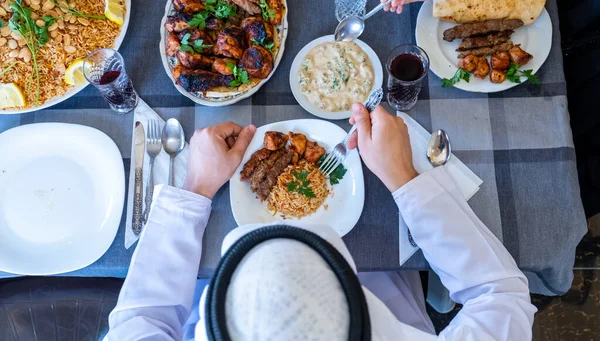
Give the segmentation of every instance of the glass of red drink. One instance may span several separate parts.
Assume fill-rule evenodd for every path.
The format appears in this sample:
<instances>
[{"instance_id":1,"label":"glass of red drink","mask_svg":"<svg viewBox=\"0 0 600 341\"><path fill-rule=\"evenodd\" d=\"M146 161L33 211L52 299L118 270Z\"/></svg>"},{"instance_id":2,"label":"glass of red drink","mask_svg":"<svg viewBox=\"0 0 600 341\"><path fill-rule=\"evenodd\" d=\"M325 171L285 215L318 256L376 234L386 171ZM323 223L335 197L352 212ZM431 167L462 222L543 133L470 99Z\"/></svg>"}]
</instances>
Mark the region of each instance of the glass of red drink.
<instances>
[{"instance_id":1,"label":"glass of red drink","mask_svg":"<svg viewBox=\"0 0 600 341\"><path fill-rule=\"evenodd\" d=\"M408 111L416 104L423 82L428 73L430 60L426 52L416 45L401 45L392 50L387 59L386 65L388 73L388 77L387 88L388 92L387 96L389 104L397 110L402 111Z\"/></svg>"},{"instance_id":2,"label":"glass of red drink","mask_svg":"<svg viewBox=\"0 0 600 341\"><path fill-rule=\"evenodd\" d=\"M138 101L138 96L134 88L131 80L126 73L124 62L122 57L116 50L110 49L98 49L85 58L83 65L83 73L86 79L98 89L111 108L119 113L127 113L134 109Z\"/></svg>"}]
</instances>

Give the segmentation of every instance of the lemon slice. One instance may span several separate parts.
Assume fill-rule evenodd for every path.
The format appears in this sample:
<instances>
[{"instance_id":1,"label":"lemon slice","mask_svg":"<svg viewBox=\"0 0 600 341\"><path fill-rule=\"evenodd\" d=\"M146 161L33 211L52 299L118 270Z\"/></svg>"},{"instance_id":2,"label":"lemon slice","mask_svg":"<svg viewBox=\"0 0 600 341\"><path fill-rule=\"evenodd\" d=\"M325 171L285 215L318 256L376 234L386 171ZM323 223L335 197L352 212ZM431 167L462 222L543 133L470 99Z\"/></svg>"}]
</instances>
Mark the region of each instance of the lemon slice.
<instances>
[{"instance_id":1,"label":"lemon slice","mask_svg":"<svg viewBox=\"0 0 600 341\"><path fill-rule=\"evenodd\" d=\"M124 7L120 4L119 0L106 0L105 10L104 14L109 20L119 25L123 25L124 19Z\"/></svg>"},{"instance_id":2,"label":"lemon slice","mask_svg":"<svg viewBox=\"0 0 600 341\"><path fill-rule=\"evenodd\" d=\"M76 86L79 85L86 84L87 81L83 73L84 60L78 59L71 63L67 69L66 68L64 79L67 84Z\"/></svg>"},{"instance_id":3,"label":"lemon slice","mask_svg":"<svg viewBox=\"0 0 600 341\"><path fill-rule=\"evenodd\" d=\"M2 83L0 86L0 108L2 109L18 107L25 107L25 98L20 88L14 83Z\"/></svg>"}]
</instances>

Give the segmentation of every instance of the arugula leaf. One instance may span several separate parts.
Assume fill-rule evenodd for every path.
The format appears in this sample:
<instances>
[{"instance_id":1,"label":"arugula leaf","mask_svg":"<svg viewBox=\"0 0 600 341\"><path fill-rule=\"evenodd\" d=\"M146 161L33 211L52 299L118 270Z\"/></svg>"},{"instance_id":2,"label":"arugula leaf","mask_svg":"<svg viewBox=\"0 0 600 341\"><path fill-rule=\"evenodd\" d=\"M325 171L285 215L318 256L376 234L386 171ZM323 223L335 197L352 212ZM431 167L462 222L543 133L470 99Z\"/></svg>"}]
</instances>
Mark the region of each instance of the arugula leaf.
<instances>
[{"instance_id":1,"label":"arugula leaf","mask_svg":"<svg viewBox=\"0 0 600 341\"><path fill-rule=\"evenodd\" d=\"M261 9L262 15L264 20L267 21L272 18L275 18L276 11L270 8L266 2L265 0L260 0L259 6Z\"/></svg>"},{"instance_id":2,"label":"arugula leaf","mask_svg":"<svg viewBox=\"0 0 600 341\"><path fill-rule=\"evenodd\" d=\"M234 81L233 79L229 84L230 87L236 87L242 84L247 84L249 81L249 77L247 72L241 68L238 67L234 64L230 62L227 62L226 65L231 72L234 77Z\"/></svg>"},{"instance_id":3,"label":"arugula leaf","mask_svg":"<svg viewBox=\"0 0 600 341\"><path fill-rule=\"evenodd\" d=\"M453 77L450 79L443 78L442 81L442 87L444 88L453 86L461 80L461 79L466 81L467 83L470 82L470 73L469 73L465 70L461 68L458 68Z\"/></svg>"},{"instance_id":4,"label":"arugula leaf","mask_svg":"<svg viewBox=\"0 0 600 341\"><path fill-rule=\"evenodd\" d=\"M540 83L536 76L533 74L533 70L530 69L526 70L519 70L519 65L516 63L512 63L510 67L506 73L506 79L512 82L517 83L521 83L521 76L526 77L531 83L536 85Z\"/></svg>"}]
</instances>

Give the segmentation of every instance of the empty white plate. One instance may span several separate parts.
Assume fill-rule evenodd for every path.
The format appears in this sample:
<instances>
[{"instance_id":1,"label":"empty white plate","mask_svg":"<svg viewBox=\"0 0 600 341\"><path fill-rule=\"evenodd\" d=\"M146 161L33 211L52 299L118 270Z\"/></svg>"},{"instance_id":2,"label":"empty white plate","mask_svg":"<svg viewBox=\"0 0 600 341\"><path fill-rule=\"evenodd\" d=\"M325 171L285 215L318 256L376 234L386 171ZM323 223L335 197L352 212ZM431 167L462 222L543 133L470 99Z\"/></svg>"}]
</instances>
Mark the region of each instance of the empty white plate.
<instances>
[{"instance_id":1,"label":"empty white plate","mask_svg":"<svg viewBox=\"0 0 600 341\"><path fill-rule=\"evenodd\" d=\"M459 52L455 51L463 39L456 39L452 42L447 42L442 39L444 31L457 25L457 24L443 21L433 17L433 2L425 0L418 14L415 34L417 45L427 52L430 59L430 69L440 78L452 78L457 70L458 56ZM544 9L534 24L517 28L510 39L516 44L521 44L522 49L533 55L533 59L520 68L524 70L531 69L536 73L548 57L552 44L552 24L548 12ZM492 83L488 76L483 80L472 76L469 83L461 80L454 87L467 91L489 93L503 91L518 85L507 80L500 84ZM521 81L525 84L526 78L521 76Z\"/></svg>"},{"instance_id":2,"label":"empty white plate","mask_svg":"<svg viewBox=\"0 0 600 341\"><path fill-rule=\"evenodd\" d=\"M263 147L264 134L268 131L277 131L285 133L292 132L305 134L309 140L314 141L327 150L339 143L345 138L346 132L335 124L321 120L304 119L278 122L266 125L258 128L240 166L230 181L230 197L233 214L238 226L257 223L271 223L283 220L278 213L274 215L267 208L266 202L261 202L251 190L249 183L240 181L240 172L243 166L249 159L253 153ZM313 214L301 219L289 218L301 223L327 225L333 228L342 237L353 229L361 216L364 204L364 180L361 162L358 152L354 149L347 157L343 164L348 171L338 185L333 186L334 195L328 197L322 206ZM328 205L326 210L324 205Z\"/></svg>"},{"instance_id":3,"label":"empty white plate","mask_svg":"<svg viewBox=\"0 0 600 341\"><path fill-rule=\"evenodd\" d=\"M125 184L122 157L115 143L104 133L95 129L78 125L55 123L42 123L22 126L0 133L0 271L26 275L48 275L73 271L90 265L102 256L113 242L118 229L123 208Z\"/></svg>"}]
</instances>

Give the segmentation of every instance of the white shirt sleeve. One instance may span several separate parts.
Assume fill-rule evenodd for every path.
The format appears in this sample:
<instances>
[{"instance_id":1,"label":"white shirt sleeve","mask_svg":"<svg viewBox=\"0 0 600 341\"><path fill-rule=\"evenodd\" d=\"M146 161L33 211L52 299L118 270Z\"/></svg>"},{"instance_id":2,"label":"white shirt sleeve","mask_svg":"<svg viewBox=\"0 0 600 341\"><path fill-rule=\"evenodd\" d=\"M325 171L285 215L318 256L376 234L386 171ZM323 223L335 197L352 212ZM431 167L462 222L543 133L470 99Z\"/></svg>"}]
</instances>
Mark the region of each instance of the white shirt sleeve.
<instances>
[{"instance_id":1,"label":"white shirt sleeve","mask_svg":"<svg viewBox=\"0 0 600 341\"><path fill-rule=\"evenodd\" d=\"M536 308L531 304L527 280L503 245L476 216L458 190L454 182L442 166L417 177L392 194L415 241L419 245L432 268L439 276L454 301L464 305L461 311L440 335L441 340L531 340L533 319Z\"/></svg>"},{"instance_id":2,"label":"white shirt sleeve","mask_svg":"<svg viewBox=\"0 0 600 341\"><path fill-rule=\"evenodd\" d=\"M156 186L154 199L148 222L144 228L136 249L133 255L127 277L121 290L117 304L109 317L109 332L104 339L121 341L134 340L182 340L182 327L190 314L202 249L202 239L211 209L211 200L196 194L172 187Z\"/></svg>"}]
</instances>

